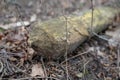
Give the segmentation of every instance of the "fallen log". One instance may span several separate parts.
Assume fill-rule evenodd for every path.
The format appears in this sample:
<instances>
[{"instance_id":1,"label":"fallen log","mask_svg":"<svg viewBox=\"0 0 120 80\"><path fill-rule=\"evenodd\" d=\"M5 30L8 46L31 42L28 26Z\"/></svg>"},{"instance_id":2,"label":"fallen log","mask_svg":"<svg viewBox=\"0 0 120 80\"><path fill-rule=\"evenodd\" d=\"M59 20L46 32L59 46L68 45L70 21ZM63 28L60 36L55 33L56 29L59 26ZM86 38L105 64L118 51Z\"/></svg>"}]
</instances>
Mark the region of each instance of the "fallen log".
<instances>
[{"instance_id":1,"label":"fallen log","mask_svg":"<svg viewBox=\"0 0 120 80\"><path fill-rule=\"evenodd\" d=\"M39 54L47 58L51 58L55 59L59 57L64 55L66 51L66 34L68 34L67 37L67 43L68 47L67 49L68 53L72 52L74 50L83 42L89 37L93 36L94 35L90 33L91 27L91 19L92 17L91 10L87 10L82 12L78 15L75 15L63 16L50 20L43 22L38 22L40 21L35 22L30 33L30 37L29 41L31 44L31 45L38 53ZM96 33L100 32L106 28L108 24L112 23L113 19L117 13L119 13L120 12L116 9L109 7L98 7L94 9L93 16L93 23L92 30ZM67 28L67 33L66 30L66 26Z\"/></svg>"}]
</instances>

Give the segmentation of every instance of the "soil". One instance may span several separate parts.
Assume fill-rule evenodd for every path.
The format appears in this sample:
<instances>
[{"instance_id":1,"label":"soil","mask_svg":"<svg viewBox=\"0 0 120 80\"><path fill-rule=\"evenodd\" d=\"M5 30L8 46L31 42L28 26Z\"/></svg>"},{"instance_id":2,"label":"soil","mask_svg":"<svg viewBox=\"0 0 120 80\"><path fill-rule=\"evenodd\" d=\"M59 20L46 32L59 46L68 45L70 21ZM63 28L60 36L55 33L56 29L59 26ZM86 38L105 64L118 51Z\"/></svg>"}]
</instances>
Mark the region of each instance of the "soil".
<instances>
[{"instance_id":1,"label":"soil","mask_svg":"<svg viewBox=\"0 0 120 80\"><path fill-rule=\"evenodd\" d=\"M72 53L68 55L68 61L67 66L69 78L69 80L119 80L120 76L119 71L120 73L119 68L118 62L119 45L114 46L109 43L110 42L100 38L99 38L96 36L91 39L89 39L81 45ZM22 21L26 20L29 21L32 15L38 16L36 20L44 21L47 20L60 16L72 14L76 14L83 10L87 9L91 9L91 1L89 0L1 0L0 3L0 24L7 24L12 23L23 20ZM65 80L67 79L66 68L66 64L65 59L63 56L62 58L58 60L52 61L45 59L40 56L35 56L31 58L33 59L28 60L23 63L23 65L19 66L19 69L14 67L14 69L13 73L10 73L2 75L2 72L1 74L1 78L5 78L9 79L9 78L13 79L28 80L44 80L48 79L53 80ZM44 72L43 75L36 74L36 75L31 77L32 69L35 64L41 64ZM114 4L112 4L115 0L92 0L94 1L93 5L95 6L93 7L107 5L111 3L114 7ZM108 37L105 33L106 31L102 32L99 35L106 38ZM119 26L112 25L110 25L110 29L107 30L110 30L114 28ZM25 42L24 46L27 46L29 46ZM20 58L18 62L22 62ZM77 55L80 55L76 57L73 57ZM27 51L28 49L28 47L27 47ZM17 70L17 74L16 72Z\"/></svg>"}]
</instances>

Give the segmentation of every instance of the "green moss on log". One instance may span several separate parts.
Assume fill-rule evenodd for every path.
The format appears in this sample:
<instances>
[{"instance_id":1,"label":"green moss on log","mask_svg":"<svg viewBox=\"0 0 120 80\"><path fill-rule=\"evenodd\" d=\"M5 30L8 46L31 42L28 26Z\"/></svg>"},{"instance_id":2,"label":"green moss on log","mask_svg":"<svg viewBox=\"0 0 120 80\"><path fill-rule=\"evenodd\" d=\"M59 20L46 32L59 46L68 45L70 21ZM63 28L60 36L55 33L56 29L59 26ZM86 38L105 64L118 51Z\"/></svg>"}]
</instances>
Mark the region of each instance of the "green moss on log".
<instances>
[{"instance_id":1,"label":"green moss on log","mask_svg":"<svg viewBox=\"0 0 120 80\"><path fill-rule=\"evenodd\" d=\"M63 16L47 21L43 22L39 22L39 21L34 24L36 26L33 26L32 31L30 33L30 40L29 40L33 48L41 55L45 57L52 58L56 59L57 57L62 56L65 54L66 36L66 25L67 23L68 33L68 51L69 53L74 50L75 50L75 48L79 46L81 43L87 39L87 37L92 36L89 31L90 31L91 25L91 19L92 17L91 10L86 10L88 11L81 12L80 15L71 15L65 17ZM93 22L94 22L92 27L93 31L97 33L103 30L108 27L107 26L105 26L111 23L112 23L114 17L119 11L113 8L109 7L98 7L94 9ZM66 17L67 17L67 21L66 22Z\"/></svg>"}]
</instances>

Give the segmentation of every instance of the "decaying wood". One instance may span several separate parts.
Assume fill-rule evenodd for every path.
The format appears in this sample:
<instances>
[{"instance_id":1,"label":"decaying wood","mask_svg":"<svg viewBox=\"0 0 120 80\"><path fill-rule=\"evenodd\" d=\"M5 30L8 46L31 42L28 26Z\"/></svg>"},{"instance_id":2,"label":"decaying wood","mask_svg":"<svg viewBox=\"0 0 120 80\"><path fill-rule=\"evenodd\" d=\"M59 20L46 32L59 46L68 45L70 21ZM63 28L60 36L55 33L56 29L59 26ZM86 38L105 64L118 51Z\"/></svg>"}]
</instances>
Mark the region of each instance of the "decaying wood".
<instances>
[{"instance_id":1,"label":"decaying wood","mask_svg":"<svg viewBox=\"0 0 120 80\"><path fill-rule=\"evenodd\" d=\"M66 39L66 25L67 23L68 33L68 53L72 52L74 50L84 41L89 37L93 36L92 35L90 31L91 31L91 19L92 13L91 15L91 10L87 10L87 11L82 12L78 15L73 15L67 16L65 17L63 16L60 17L55 19L43 22L39 22L39 21L34 24L36 26L33 26L32 31L30 33L30 42L33 48L37 51L38 51L38 54L40 54L45 57L52 58L56 59L57 58L64 55L65 51ZM98 7L94 9L93 22L94 22L92 27L93 31L97 33L103 30L108 27L107 26L105 26L111 23L112 23L114 16L120 12L116 9L109 7ZM67 17L67 20L66 22L66 18Z\"/></svg>"}]
</instances>

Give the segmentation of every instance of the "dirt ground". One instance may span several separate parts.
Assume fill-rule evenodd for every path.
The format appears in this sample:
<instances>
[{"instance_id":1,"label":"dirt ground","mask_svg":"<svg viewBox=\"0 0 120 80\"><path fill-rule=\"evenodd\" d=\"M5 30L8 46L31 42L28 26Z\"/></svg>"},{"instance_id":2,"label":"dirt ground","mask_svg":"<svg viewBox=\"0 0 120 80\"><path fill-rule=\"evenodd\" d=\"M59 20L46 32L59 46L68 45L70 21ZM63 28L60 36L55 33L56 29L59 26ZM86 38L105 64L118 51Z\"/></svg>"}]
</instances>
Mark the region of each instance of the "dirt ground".
<instances>
[{"instance_id":1,"label":"dirt ground","mask_svg":"<svg viewBox=\"0 0 120 80\"><path fill-rule=\"evenodd\" d=\"M88 40L78 47L74 52L69 54L68 57L68 64L67 66L68 70L69 80L120 80L119 65L118 61L119 45L115 46L112 46L115 44L112 44L105 40L97 37L93 37L93 38ZM32 15L33 18L37 17L36 18L36 22L37 20L42 21L49 20L56 17L66 15L73 14L77 14L83 10L87 9L91 9L91 0L0 0L0 24L6 24L13 23L19 21L30 21ZM14 61L14 65L15 64L18 64L16 65L8 66L8 63L9 62L9 64L13 64L9 61L6 64L5 65L11 69L5 71L5 74L0 68L0 73L1 79L4 78L7 80L11 78L11 79L28 80L66 80L66 68L65 59L63 56L60 60L50 61L45 59L40 56L35 56L31 59L21 63L21 58L17 57L18 60ZM94 7L99 6L108 5L117 7L116 6L116 4L112 4L116 1L114 0L93 0ZM100 33L99 35L104 37L108 37L107 35L107 31L114 31L113 29L119 26L110 25L110 28L106 31ZM18 45L17 46L21 47L22 45L27 46L29 44L25 42L24 44ZM4 48L0 48L0 53L1 53L5 52L2 49ZM27 48L28 52L32 51L31 50L31 49L28 50L28 46ZM73 56L80 54L82 54L76 57ZM26 47L21 48L26 50ZM7 36L9 36L8 33L9 33L8 31ZM10 68L10 67L12 67L15 69ZM112 37L109 38L112 39ZM4 54L0 54L1 55L3 55ZM13 32L12 35L14 34Z\"/></svg>"}]
</instances>

